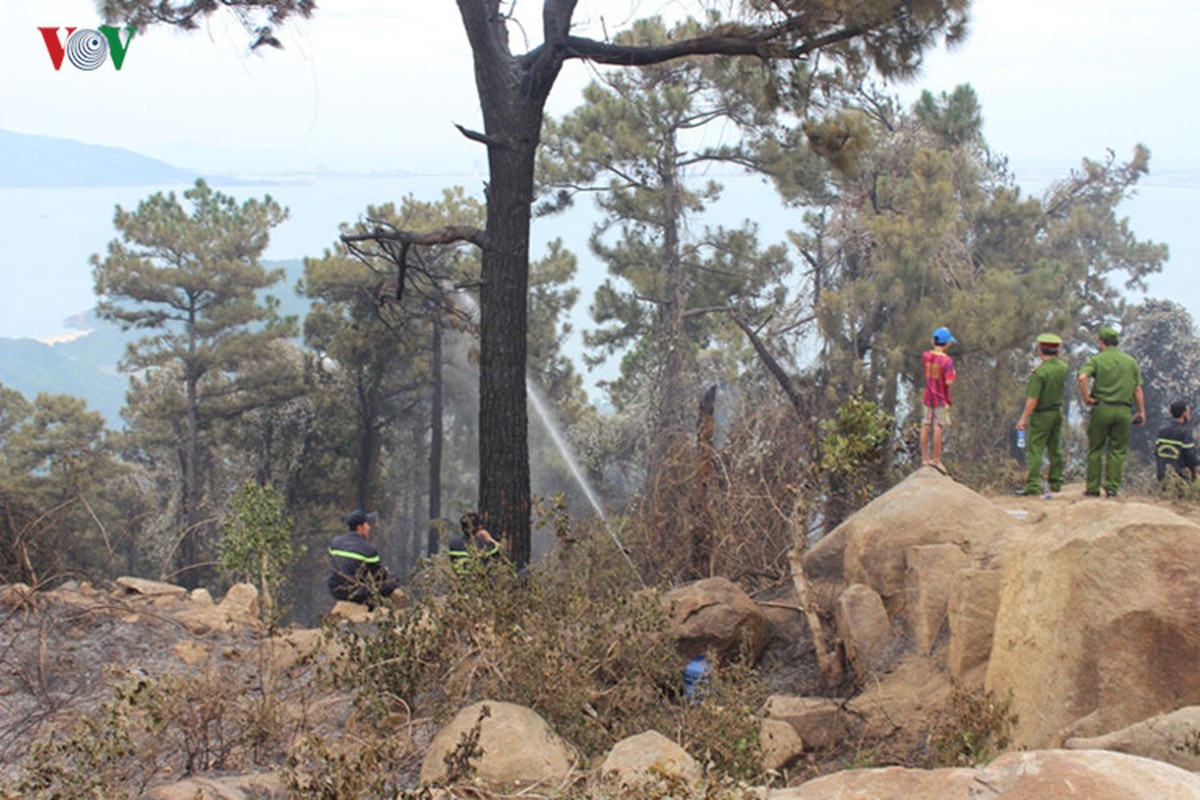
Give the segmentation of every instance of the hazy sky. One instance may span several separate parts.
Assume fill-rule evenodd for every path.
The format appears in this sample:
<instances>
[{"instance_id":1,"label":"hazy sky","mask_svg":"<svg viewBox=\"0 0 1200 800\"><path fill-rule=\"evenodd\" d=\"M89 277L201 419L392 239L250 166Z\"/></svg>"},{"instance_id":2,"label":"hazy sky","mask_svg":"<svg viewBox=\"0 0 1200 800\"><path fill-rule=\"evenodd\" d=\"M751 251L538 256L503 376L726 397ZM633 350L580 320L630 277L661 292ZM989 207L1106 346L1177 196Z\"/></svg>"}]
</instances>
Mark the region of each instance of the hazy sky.
<instances>
[{"instance_id":1,"label":"hazy sky","mask_svg":"<svg viewBox=\"0 0 1200 800\"><path fill-rule=\"evenodd\" d=\"M221 15L193 35L157 28L136 33L121 72L108 63L88 73L68 64L55 72L36 26L93 27L100 24L91 0L0 0L0 23L9 34L0 53L0 127L152 152L182 143L342 157L448 152L476 155L479 147L460 138L451 123L479 124L470 59L455 3L399 0L325 0L312 20L289 23L280 34L286 49L246 53L246 36L232 15ZM1072 166L1084 155L1101 155L1107 146L1126 154L1139 140L1151 147L1156 165L1197 164L1195 86L1200 84L1200 64L1192 39L1200 24L1200 2L1191 0L975 0L971 39L952 53L934 52L918 85L942 92L969 81L982 99L989 142L1021 163L1035 159ZM632 16L687 11L696 0L582 0L578 17L592 33L617 29ZM556 110L573 106L587 69L574 64L551 98ZM517 8L537 9L536 0L527 0Z\"/></svg>"},{"instance_id":2,"label":"hazy sky","mask_svg":"<svg viewBox=\"0 0 1200 800\"><path fill-rule=\"evenodd\" d=\"M392 169L483 157L480 147L461 138L452 125L480 126L470 55L455 4L449 0L323 0L313 20L289 22L279 33L286 49L247 53L248 36L230 14L220 15L192 35L160 27L135 34L120 72L109 62L85 72L66 62L55 72L38 27L96 27L100 22L91 0L0 0L0 24L8 34L0 51L0 128L122 147L205 172L329 168ZM1173 266L1151 286L1156 293L1181 300L1200 316L1200 293L1193 289L1189 266L1200 260L1200 237L1193 218L1200 195L1200 156L1195 143L1199 109L1195 101L1200 69L1192 38L1200 26L1200 0L974 0L970 40L952 52L935 51L917 82L897 89L909 99L922 87L941 93L965 82L973 85L983 105L986 137L995 151L1010 156L1020 183L1035 193L1087 157L1102 158L1107 147L1126 159L1138 141L1152 149L1150 186L1157 196L1129 204L1138 235L1170 244ZM676 16L703 5L696 0L581 0L577 17L585 34L619 30L632 18L657 13ZM570 110L589 75L586 65L571 64L551 97L551 113ZM527 0L517 8L533 14L541 4ZM85 252L101 250L104 241L96 241ZM535 37L536 22L524 29Z\"/></svg>"}]
</instances>

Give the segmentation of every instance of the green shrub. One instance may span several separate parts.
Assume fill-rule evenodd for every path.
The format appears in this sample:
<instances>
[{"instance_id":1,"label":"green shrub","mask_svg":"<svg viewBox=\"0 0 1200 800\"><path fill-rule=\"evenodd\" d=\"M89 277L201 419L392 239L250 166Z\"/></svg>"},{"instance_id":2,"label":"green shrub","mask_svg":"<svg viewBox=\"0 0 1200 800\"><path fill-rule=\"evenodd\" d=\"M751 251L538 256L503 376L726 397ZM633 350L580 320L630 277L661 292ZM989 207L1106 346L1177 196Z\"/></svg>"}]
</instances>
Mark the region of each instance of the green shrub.
<instances>
[{"instance_id":1,"label":"green shrub","mask_svg":"<svg viewBox=\"0 0 1200 800\"><path fill-rule=\"evenodd\" d=\"M260 596L260 611L263 621L272 625L282 617L273 600L278 594L294 556L291 540L293 521L284 511L284 498L271 486L248 481L241 486L233 497L220 544L220 565L225 573L237 579L251 582L257 586Z\"/></svg>"}]
</instances>

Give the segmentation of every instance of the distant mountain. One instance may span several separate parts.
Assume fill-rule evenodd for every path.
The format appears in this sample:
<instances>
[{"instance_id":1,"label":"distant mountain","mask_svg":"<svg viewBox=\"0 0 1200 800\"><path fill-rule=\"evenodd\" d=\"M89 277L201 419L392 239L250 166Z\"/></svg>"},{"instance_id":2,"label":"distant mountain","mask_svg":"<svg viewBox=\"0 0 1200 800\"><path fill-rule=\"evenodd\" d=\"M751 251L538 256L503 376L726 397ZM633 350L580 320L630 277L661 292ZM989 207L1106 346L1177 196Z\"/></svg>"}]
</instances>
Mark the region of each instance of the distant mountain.
<instances>
[{"instance_id":1,"label":"distant mountain","mask_svg":"<svg viewBox=\"0 0 1200 800\"><path fill-rule=\"evenodd\" d=\"M180 184L194 183L199 174L121 148L83 144L76 141L0 130L0 187L8 188L29 187L69 187Z\"/></svg>"},{"instance_id":2,"label":"distant mountain","mask_svg":"<svg viewBox=\"0 0 1200 800\"><path fill-rule=\"evenodd\" d=\"M0 384L19 392L31 400L40 392L71 395L84 399L89 409L101 412L110 428L118 429L124 426L119 412L124 405L129 376L118 371L118 363L125 354L127 344L150 334L145 330L122 331L119 325L99 319L91 310L66 321L68 327L79 332L77 336L54 342L45 342L29 338L0 338ZM294 289L303 272L303 262L293 261L263 263L269 268L284 267L286 274L284 280L269 291L280 299L280 314L303 318L311 302L296 294Z\"/></svg>"},{"instance_id":3,"label":"distant mountain","mask_svg":"<svg viewBox=\"0 0 1200 800\"><path fill-rule=\"evenodd\" d=\"M136 335L123 333L117 325L99 320L89 312L73 319L70 325L79 329L81 335L72 339L51 344L32 339L0 338L0 381L5 387L16 390L31 400L39 393L72 395L84 399L89 409L101 412L110 428L119 428L122 424L120 414L129 377L118 372L117 365L125 353L126 345Z\"/></svg>"}]
</instances>

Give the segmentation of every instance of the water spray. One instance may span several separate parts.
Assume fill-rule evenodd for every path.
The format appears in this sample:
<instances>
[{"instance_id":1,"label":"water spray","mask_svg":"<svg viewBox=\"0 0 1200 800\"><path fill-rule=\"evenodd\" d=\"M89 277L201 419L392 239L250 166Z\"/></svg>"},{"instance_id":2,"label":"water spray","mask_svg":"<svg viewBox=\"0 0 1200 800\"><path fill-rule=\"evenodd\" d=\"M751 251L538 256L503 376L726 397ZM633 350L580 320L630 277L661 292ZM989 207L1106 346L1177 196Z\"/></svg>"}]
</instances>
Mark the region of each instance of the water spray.
<instances>
[{"instance_id":1,"label":"water spray","mask_svg":"<svg viewBox=\"0 0 1200 800\"><path fill-rule=\"evenodd\" d=\"M526 378L527 394L536 414L542 423L568 467L572 475L608 533L644 588L645 583L623 544L618 537L610 524L597 496L576 460L569 444L555 423L553 415L540 390L528 375Z\"/></svg>"},{"instance_id":2,"label":"water spray","mask_svg":"<svg viewBox=\"0 0 1200 800\"><path fill-rule=\"evenodd\" d=\"M597 495L590 484L574 456L573 451L556 422L548 404L539 388L527 374L525 379L527 395L534 412L570 470L572 476L620 552L643 587L645 582L625 547L610 524ZM455 303L460 305L471 317L473 322L478 323L479 306L472 295L462 289L449 294Z\"/></svg>"}]
</instances>

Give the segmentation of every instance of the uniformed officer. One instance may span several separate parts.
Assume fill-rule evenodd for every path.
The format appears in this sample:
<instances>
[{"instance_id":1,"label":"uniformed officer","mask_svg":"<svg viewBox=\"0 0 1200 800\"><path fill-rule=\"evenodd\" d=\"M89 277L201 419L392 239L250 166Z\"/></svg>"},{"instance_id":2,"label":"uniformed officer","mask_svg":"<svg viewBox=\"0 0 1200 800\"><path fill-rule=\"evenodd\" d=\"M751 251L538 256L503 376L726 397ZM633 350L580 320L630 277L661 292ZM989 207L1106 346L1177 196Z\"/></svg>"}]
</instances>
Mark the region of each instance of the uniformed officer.
<instances>
[{"instance_id":1,"label":"uniformed officer","mask_svg":"<svg viewBox=\"0 0 1200 800\"><path fill-rule=\"evenodd\" d=\"M1140 368L1132 357L1118 349L1119 336L1116 330L1106 326L1098 331L1099 352L1089 358L1078 374L1078 384L1084 403L1091 409L1087 432L1088 440L1085 495L1099 497L1102 481L1106 497L1116 497L1120 488L1132 425L1142 425L1145 420L1145 405Z\"/></svg>"},{"instance_id":2,"label":"uniformed officer","mask_svg":"<svg viewBox=\"0 0 1200 800\"><path fill-rule=\"evenodd\" d=\"M1027 430L1027 476L1025 484L1016 492L1020 495L1038 495L1042 493L1041 466L1044 451L1048 455L1049 467L1047 478L1050 492L1060 492L1063 484L1063 456L1061 436L1063 425L1063 402L1069 367L1058 355L1063 339L1054 333L1042 333L1036 340L1040 364L1031 372L1026 385L1026 401L1021 415L1015 426L1017 431Z\"/></svg>"}]
</instances>

